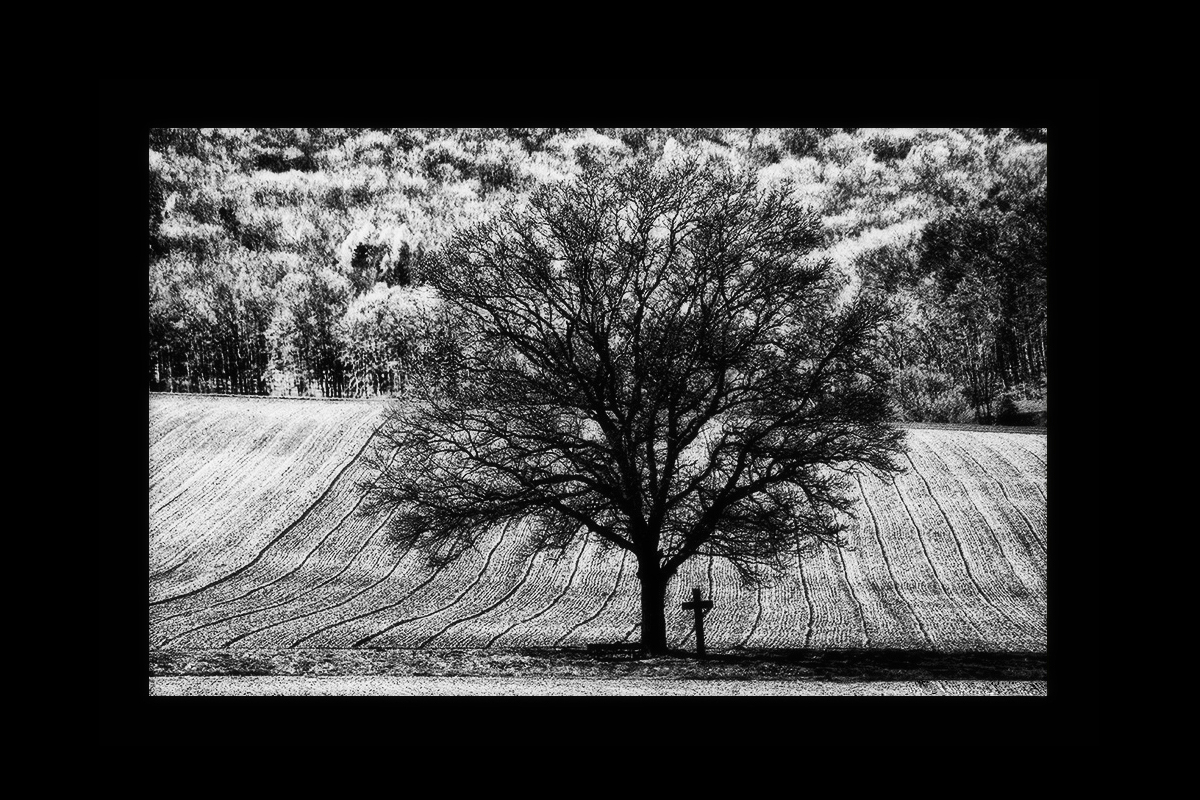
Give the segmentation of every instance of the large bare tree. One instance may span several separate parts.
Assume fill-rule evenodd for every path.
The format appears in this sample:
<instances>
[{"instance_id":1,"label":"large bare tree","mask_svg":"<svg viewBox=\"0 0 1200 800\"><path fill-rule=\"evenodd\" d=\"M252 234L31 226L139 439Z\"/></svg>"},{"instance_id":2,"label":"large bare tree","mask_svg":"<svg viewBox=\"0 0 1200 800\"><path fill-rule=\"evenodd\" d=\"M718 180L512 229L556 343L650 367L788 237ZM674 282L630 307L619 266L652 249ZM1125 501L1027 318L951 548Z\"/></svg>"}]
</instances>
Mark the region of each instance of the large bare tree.
<instances>
[{"instance_id":1,"label":"large bare tree","mask_svg":"<svg viewBox=\"0 0 1200 800\"><path fill-rule=\"evenodd\" d=\"M665 595L669 580L687 559L703 553L727 558L747 580L818 539L839 540L841 514L850 510L846 479L856 470L892 471L903 434L887 423L886 378L874 339L889 310L881 299L851 292L825 262L807 257L821 243L821 223L783 188L761 188L753 176L709 161L642 162L591 167L575 180L547 185L492 219L459 233L442 256L434 281L459 328L455 358L439 383L393 404L381 433L390 457L370 491L374 504L395 511L394 534L442 562L461 556L492 525L519 520L529 523L536 548L561 548L583 534L633 553L641 585L641 643L650 654L666 652Z\"/></svg>"}]
</instances>

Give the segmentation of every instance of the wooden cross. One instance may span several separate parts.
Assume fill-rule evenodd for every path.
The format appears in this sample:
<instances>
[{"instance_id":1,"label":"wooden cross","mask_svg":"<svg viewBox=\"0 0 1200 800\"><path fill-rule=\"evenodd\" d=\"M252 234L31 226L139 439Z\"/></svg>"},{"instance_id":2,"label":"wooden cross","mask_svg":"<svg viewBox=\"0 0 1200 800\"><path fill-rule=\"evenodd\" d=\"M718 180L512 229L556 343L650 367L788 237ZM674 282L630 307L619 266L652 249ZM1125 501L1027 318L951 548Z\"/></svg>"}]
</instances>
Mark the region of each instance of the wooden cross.
<instances>
[{"instance_id":1,"label":"wooden cross","mask_svg":"<svg viewBox=\"0 0 1200 800\"><path fill-rule=\"evenodd\" d=\"M709 600L701 600L701 591L698 587L692 590L692 601L682 603L682 610L694 610L694 622L698 656L705 657L705 650L703 630L703 615L713 607L713 602Z\"/></svg>"}]
</instances>

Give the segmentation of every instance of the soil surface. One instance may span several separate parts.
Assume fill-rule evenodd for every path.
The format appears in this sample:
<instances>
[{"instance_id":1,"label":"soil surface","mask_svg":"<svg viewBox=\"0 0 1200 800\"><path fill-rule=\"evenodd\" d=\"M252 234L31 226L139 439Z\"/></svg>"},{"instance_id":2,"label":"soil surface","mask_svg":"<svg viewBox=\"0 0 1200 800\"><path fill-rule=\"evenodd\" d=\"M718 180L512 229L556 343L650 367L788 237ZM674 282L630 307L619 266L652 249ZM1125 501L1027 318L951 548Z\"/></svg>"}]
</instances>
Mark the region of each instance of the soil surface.
<instances>
[{"instance_id":1,"label":"soil surface","mask_svg":"<svg viewBox=\"0 0 1200 800\"><path fill-rule=\"evenodd\" d=\"M956 430L994 433L1018 433L1047 435L1047 427L1030 425L988 425L964 423L931 423L909 422L895 422L895 426L903 428L924 429Z\"/></svg>"},{"instance_id":2,"label":"soil surface","mask_svg":"<svg viewBox=\"0 0 1200 800\"><path fill-rule=\"evenodd\" d=\"M764 696L1046 696L1045 681L898 681L712 680L645 678L591 678L403 677L387 676L359 677L188 677L150 678L148 691L151 696L542 696L570 697L591 696L678 696L699 697Z\"/></svg>"},{"instance_id":3,"label":"soil surface","mask_svg":"<svg viewBox=\"0 0 1200 800\"><path fill-rule=\"evenodd\" d=\"M899 650L828 650L822 651L766 650L714 652L702 659L690 652L676 651L669 655L650 658L598 656L580 648L532 648L511 650L447 649L186 650L150 650L149 659L150 678L193 676L289 676L454 678L459 677L536 679L540 678L659 679L703 681L811 680L842 682L871 681L1046 681L1046 654L1026 652L946 652Z\"/></svg>"}]
</instances>

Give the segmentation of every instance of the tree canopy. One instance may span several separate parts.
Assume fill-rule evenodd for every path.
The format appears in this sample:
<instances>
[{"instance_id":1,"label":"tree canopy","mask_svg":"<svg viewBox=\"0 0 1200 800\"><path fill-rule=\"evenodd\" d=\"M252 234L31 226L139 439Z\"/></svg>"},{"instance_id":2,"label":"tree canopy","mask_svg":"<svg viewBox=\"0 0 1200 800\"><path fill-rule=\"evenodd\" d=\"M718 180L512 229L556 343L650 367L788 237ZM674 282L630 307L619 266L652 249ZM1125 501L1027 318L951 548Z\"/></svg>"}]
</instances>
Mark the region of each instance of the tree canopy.
<instances>
[{"instance_id":1,"label":"tree canopy","mask_svg":"<svg viewBox=\"0 0 1200 800\"><path fill-rule=\"evenodd\" d=\"M555 550L584 535L634 554L642 587L642 644L651 653L665 650L664 598L667 583L685 561L701 553L724 556L751 582L759 570L821 538L837 540L849 502L846 482L856 470L892 471L903 433L893 427L881 337L896 309L882 294L853 286L817 251L824 241L821 220L784 182L763 186L756 173L717 159L682 155L624 161L594 157L575 180L552 181L452 237L429 277L458 326L440 376L395 403L381 432L380 478L369 487L371 502L393 511L394 535L440 562L458 558L490 526L521 520L530 525L532 547Z\"/></svg>"},{"instance_id":2,"label":"tree canopy","mask_svg":"<svg viewBox=\"0 0 1200 800\"><path fill-rule=\"evenodd\" d=\"M153 390L337 396L402 392L422 342L410 337L441 325L438 319L367 325L364 309L410 305L404 292L427 289L440 252L459 228L492 216L511 200L524 201L544 183L572 179L593 165L682 156L714 159L755 173L763 187L779 185L820 220L817 249L846 280L880 289L897 298L901 314L883 333L894 375L891 392L896 419L951 422L1003 420L1004 402L1046 395L1046 130L1020 128L279 128L156 128L148 135L149 387Z\"/></svg>"}]
</instances>

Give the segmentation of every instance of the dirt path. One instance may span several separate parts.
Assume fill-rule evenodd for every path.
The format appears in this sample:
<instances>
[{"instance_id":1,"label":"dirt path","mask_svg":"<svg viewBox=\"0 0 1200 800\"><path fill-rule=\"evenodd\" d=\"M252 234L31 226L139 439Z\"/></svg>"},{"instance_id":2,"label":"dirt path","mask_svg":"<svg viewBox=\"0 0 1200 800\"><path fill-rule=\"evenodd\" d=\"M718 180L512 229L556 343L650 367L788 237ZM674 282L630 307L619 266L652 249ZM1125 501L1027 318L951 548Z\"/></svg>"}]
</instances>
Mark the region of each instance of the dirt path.
<instances>
[{"instance_id":1,"label":"dirt path","mask_svg":"<svg viewBox=\"0 0 1200 800\"><path fill-rule=\"evenodd\" d=\"M150 677L150 696L330 696L744 696L853 696L876 695L909 696L1046 696L1046 681L853 681L765 680L747 681L635 678L617 679L571 678L410 677L375 676L367 677Z\"/></svg>"}]
</instances>

